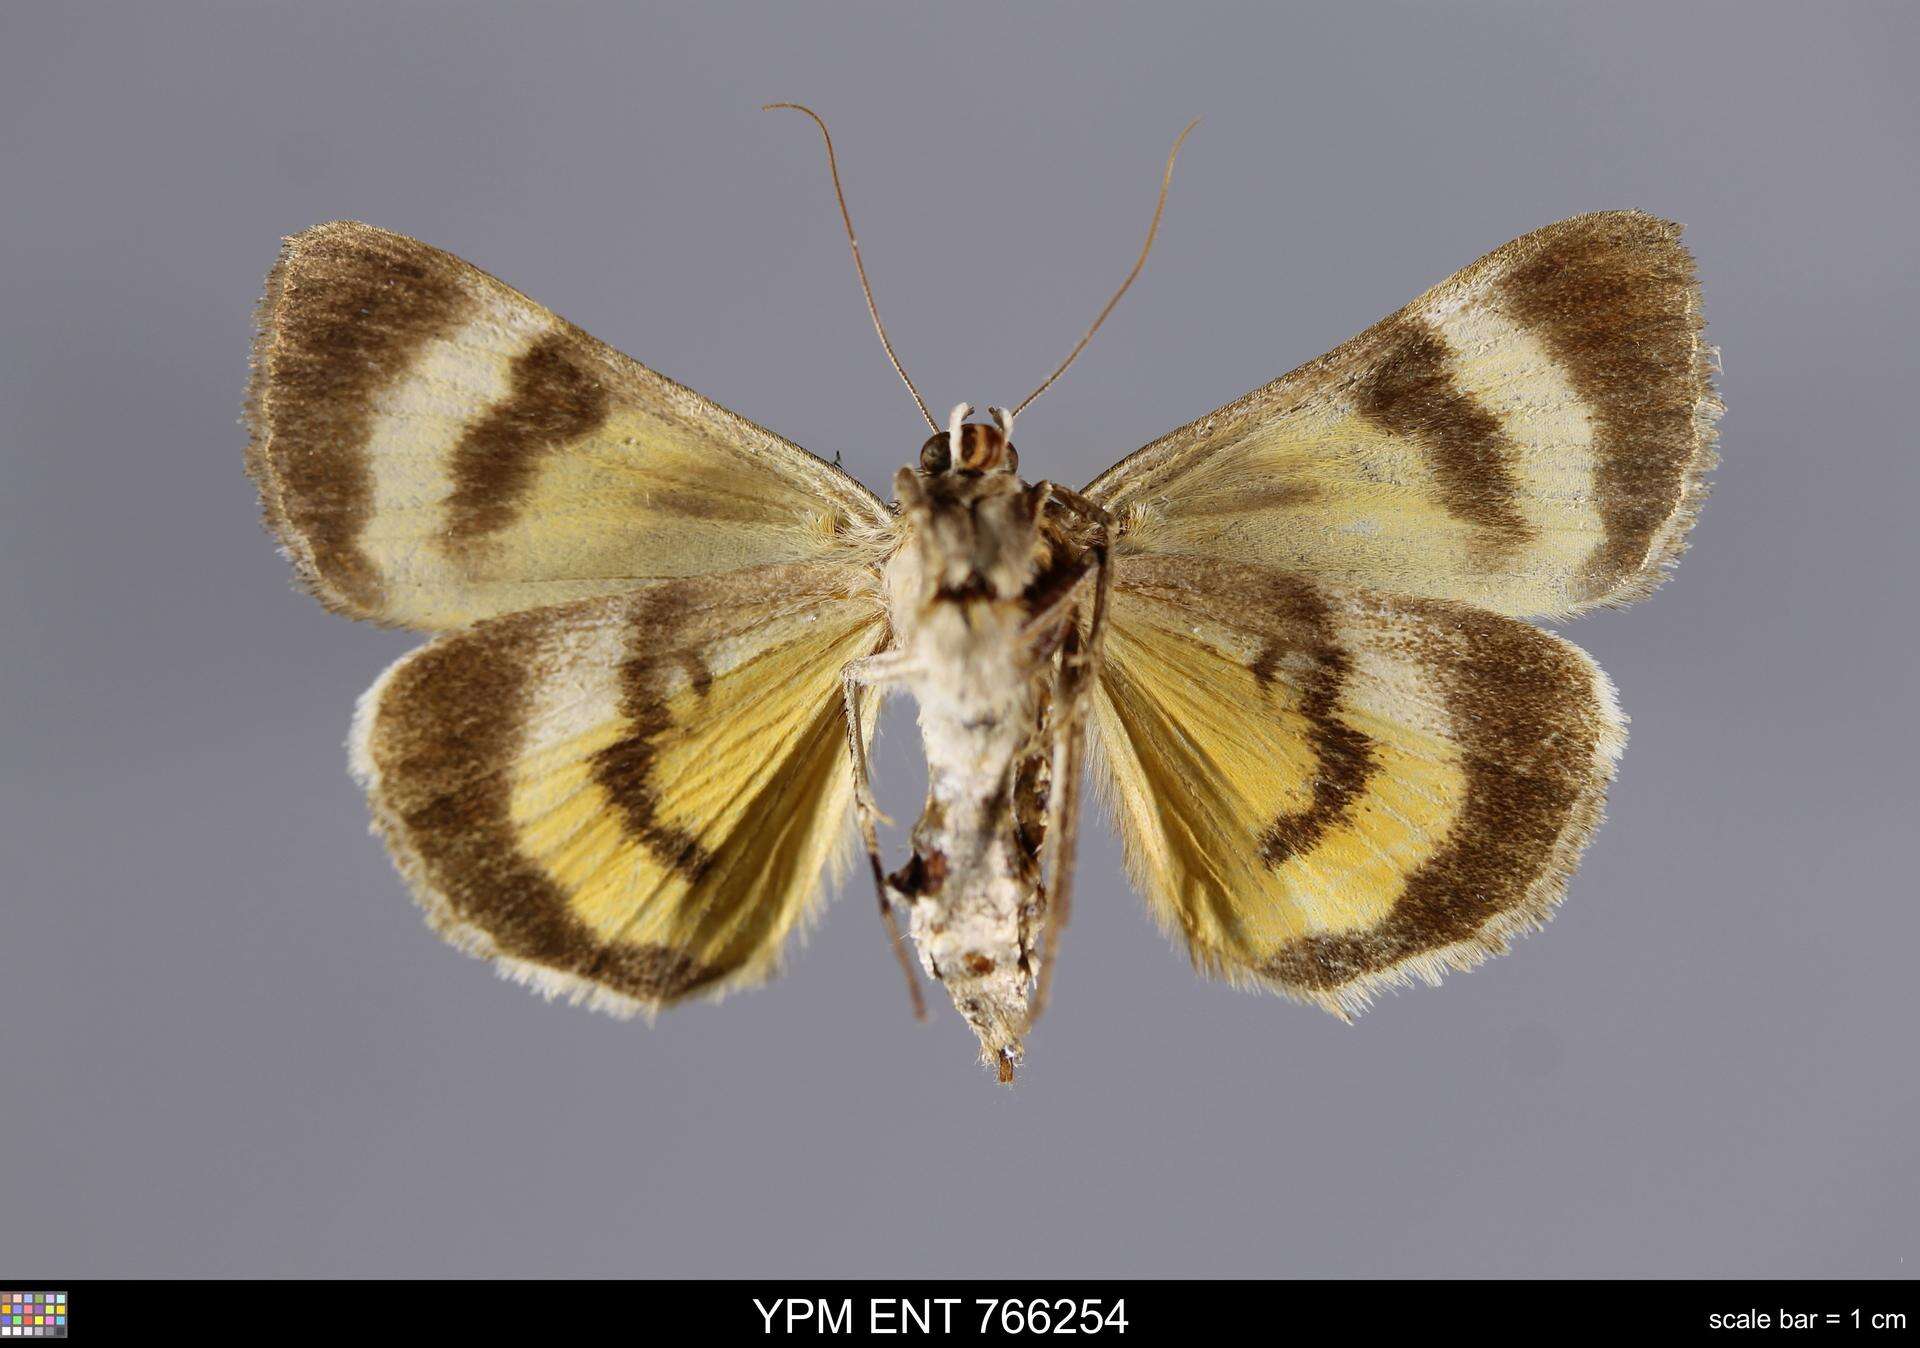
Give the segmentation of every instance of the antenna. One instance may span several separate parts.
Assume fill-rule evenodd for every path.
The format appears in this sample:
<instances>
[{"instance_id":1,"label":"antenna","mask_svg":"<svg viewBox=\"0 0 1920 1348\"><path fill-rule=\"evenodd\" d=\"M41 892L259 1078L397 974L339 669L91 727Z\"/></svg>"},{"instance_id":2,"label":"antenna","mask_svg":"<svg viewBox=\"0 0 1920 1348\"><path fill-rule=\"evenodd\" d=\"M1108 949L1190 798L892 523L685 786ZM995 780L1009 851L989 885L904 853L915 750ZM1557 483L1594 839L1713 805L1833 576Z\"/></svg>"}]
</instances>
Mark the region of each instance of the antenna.
<instances>
[{"instance_id":1,"label":"antenna","mask_svg":"<svg viewBox=\"0 0 1920 1348\"><path fill-rule=\"evenodd\" d=\"M1158 198L1144 246L1131 272L1066 358L1041 384L1008 414L1009 421L1016 417L1048 389L1075 361L1142 271L1155 240L1166 201L1177 156L1186 137L1200 122L1196 117L1178 135L1169 153Z\"/></svg>"},{"instance_id":2,"label":"antenna","mask_svg":"<svg viewBox=\"0 0 1920 1348\"><path fill-rule=\"evenodd\" d=\"M865 300L880 340L893 367L905 384L931 430L938 433L941 429L932 416L926 403L908 375L895 353L880 317L867 276L841 183L834 146L826 124L818 114L806 106L789 102L764 104L762 110L789 109L803 113L812 119L821 130L825 143L833 185ZM1158 214L1156 210L1155 222L1157 227Z\"/></svg>"}]
</instances>

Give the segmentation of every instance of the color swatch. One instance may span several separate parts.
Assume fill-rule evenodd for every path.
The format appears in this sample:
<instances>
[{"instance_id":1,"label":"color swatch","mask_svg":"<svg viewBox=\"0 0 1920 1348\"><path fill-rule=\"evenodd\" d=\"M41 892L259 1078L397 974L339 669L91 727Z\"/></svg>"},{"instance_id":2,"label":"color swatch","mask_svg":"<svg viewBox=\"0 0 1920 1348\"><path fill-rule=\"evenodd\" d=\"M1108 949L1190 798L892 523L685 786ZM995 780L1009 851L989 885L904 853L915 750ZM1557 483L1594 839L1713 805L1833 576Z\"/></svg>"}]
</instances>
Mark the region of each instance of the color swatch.
<instances>
[{"instance_id":1,"label":"color swatch","mask_svg":"<svg viewBox=\"0 0 1920 1348\"><path fill-rule=\"evenodd\" d=\"M0 1291L0 1337L64 1338L68 1336L67 1293L48 1291L9 1291Z\"/></svg>"}]
</instances>

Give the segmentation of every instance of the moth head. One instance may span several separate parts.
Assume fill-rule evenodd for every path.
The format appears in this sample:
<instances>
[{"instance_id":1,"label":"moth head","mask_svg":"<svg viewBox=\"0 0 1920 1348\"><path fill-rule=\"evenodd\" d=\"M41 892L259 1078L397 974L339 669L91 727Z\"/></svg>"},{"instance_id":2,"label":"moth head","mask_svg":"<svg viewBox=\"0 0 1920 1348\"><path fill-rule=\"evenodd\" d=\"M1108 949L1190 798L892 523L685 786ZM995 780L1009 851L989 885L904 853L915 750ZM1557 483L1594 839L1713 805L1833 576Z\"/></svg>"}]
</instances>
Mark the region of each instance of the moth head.
<instances>
[{"instance_id":1,"label":"moth head","mask_svg":"<svg viewBox=\"0 0 1920 1348\"><path fill-rule=\"evenodd\" d=\"M763 110L786 109L804 114L817 125L825 145L829 170L859 283L883 349L933 433L923 444L917 472L921 479L938 479L953 474L1018 476L1018 456L1011 442L1012 419L1049 389L1081 354L1143 269L1156 237L1180 147L1199 119L1189 123L1176 139L1169 154L1145 244L1133 268L1077 344L1044 381L1011 410L989 407L993 426L966 423L973 407L960 403L951 414L946 431L941 431L920 391L896 355L873 296L842 187L834 145L824 120L810 108L794 102L763 104ZM912 488L902 487L899 496L903 506L923 497ZM904 467L895 480L914 477L916 470Z\"/></svg>"},{"instance_id":2,"label":"moth head","mask_svg":"<svg viewBox=\"0 0 1920 1348\"><path fill-rule=\"evenodd\" d=\"M918 468L903 467L894 478L898 507L908 526L902 554L906 564L900 572L916 603L927 604L940 600L1009 599L1018 596L1032 580L1039 549L1039 512L1044 490L1024 484L1017 475L1017 456L1008 437L1012 416L993 408L994 425L967 423L969 406L955 407L947 430L930 437L923 446Z\"/></svg>"},{"instance_id":3,"label":"moth head","mask_svg":"<svg viewBox=\"0 0 1920 1348\"><path fill-rule=\"evenodd\" d=\"M1012 415L1002 408L989 408L993 425L966 422L973 409L962 402L951 412L947 430L934 432L922 445L919 462L921 474L937 476L957 471L976 474L1000 472L1018 473L1018 454L1011 441Z\"/></svg>"}]
</instances>

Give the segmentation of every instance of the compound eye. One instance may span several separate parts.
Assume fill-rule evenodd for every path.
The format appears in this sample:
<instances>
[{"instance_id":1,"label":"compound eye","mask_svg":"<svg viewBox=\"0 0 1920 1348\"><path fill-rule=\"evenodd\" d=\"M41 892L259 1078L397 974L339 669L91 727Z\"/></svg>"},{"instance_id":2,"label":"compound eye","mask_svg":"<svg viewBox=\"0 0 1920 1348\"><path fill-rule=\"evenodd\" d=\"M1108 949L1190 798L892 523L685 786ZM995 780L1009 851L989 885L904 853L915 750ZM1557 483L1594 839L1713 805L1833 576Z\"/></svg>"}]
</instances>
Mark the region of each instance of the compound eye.
<instances>
[{"instance_id":1,"label":"compound eye","mask_svg":"<svg viewBox=\"0 0 1920 1348\"><path fill-rule=\"evenodd\" d=\"M1006 442L1005 447L1005 458L1002 467L1007 473L1017 475L1019 466L1019 458L1016 448L1011 442Z\"/></svg>"},{"instance_id":2,"label":"compound eye","mask_svg":"<svg viewBox=\"0 0 1920 1348\"><path fill-rule=\"evenodd\" d=\"M940 474L945 472L951 467L951 449L948 435L944 432L937 432L925 441L920 452L920 468L923 473L932 474Z\"/></svg>"}]
</instances>

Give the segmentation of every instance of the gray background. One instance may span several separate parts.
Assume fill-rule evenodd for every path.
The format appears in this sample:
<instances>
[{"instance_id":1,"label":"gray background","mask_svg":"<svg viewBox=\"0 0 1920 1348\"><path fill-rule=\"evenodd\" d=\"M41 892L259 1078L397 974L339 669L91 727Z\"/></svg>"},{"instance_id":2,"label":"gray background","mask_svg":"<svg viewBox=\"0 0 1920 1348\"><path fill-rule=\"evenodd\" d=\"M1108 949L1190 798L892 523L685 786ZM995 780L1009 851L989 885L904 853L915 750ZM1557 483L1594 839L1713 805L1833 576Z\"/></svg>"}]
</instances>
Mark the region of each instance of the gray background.
<instances>
[{"instance_id":1,"label":"gray background","mask_svg":"<svg viewBox=\"0 0 1920 1348\"><path fill-rule=\"evenodd\" d=\"M1876 5L963 6L11 5L0 18L0 680L0 1271L81 1274L1544 1274L1913 1276L1920 1107L1913 1066L1915 716L1913 352L1917 30L1911 7ZM414 639L334 619L297 593L259 525L237 425L252 304L281 235L331 217L361 217L456 250L640 358L884 485L924 435L868 330L811 126L760 102L812 100L834 125L871 272L903 357L936 403L1016 399L1065 351L1132 260L1172 134L1199 112L1153 263L1079 367L1022 421L1029 470L1079 482L1140 443L1317 354L1509 236L1584 209L1638 205L1688 222L1725 368L1724 468L1680 576L1651 602L1574 628L1617 680L1635 725L1609 819L1553 928L1481 971L1387 999L1357 1025L1197 980L1152 926L1094 820L1057 998L1016 1091L994 1089L950 1007L914 1026L864 890L842 896L775 986L637 1026L542 1004L431 938L372 839L340 748L354 696ZM920 789L909 703L883 730L882 803L910 818Z\"/></svg>"}]
</instances>

